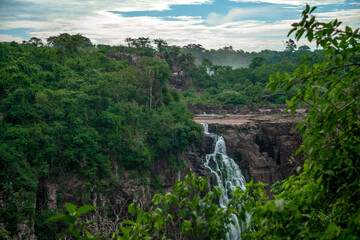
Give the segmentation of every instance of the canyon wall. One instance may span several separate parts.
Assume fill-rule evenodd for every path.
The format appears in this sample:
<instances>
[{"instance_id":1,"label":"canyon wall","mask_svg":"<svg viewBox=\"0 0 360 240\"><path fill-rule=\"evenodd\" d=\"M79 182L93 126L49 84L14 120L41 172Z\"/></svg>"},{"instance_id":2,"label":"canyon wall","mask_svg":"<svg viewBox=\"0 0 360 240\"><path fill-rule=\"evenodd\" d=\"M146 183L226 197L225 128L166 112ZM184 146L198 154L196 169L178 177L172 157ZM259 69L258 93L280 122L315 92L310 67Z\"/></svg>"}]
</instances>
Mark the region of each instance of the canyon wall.
<instances>
[{"instance_id":1,"label":"canyon wall","mask_svg":"<svg viewBox=\"0 0 360 240\"><path fill-rule=\"evenodd\" d=\"M295 130L296 125L302 118L304 112L293 117L282 114L270 114L265 112L245 115L226 115L222 116L216 115L196 115L194 120L200 123L209 123L209 132L223 136L226 142L227 153L239 166L248 183L252 179L256 182L260 182L269 184L268 188L269 190L271 185L288 177L296 172L297 167L303 165L303 155L299 153L296 157L292 157L301 144L302 140L299 132ZM212 151L213 144L211 138L204 134L198 147L200 157Z\"/></svg>"}]
</instances>

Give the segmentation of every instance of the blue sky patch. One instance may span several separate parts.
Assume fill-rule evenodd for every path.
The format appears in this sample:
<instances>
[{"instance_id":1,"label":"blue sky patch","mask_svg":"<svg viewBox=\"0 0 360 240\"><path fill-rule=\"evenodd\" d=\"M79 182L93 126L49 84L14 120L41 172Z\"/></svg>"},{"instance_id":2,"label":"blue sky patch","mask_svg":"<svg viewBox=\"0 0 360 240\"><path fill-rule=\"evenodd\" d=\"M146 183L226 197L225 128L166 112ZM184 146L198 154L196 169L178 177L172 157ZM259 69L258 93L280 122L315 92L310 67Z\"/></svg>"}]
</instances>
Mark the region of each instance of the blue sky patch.
<instances>
[{"instance_id":1,"label":"blue sky patch","mask_svg":"<svg viewBox=\"0 0 360 240\"><path fill-rule=\"evenodd\" d=\"M0 34L2 34L14 36L19 37L25 39L29 39L32 37L27 33L34 30L33 29L23 28L13 28L15 29L4 30L0 29Z\"/></svg>"}]
</instances>

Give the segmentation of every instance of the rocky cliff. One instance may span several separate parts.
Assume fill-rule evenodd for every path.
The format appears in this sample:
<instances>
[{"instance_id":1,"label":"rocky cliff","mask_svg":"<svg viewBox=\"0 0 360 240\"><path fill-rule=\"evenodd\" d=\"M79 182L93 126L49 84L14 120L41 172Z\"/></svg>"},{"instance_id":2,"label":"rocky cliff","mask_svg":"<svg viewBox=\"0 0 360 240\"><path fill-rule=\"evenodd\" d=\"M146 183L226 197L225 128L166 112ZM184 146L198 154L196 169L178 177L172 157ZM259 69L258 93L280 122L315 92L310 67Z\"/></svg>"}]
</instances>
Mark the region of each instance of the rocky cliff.
<instances>
[{"instance_id":1,"label":"rocky cliff","mask_svg":"<svg viewBox=\"0 0 360 240\"><path fill-rule=\"evenodd\" d=\"M302 140L299 132L294 130L295 127L302 117L300 113L295 118L288 115L278 114L270 114L265 111L262 113L244 115L229 115L225 116L213 115L199 115L195 116L195 121L209 124L209 131L219 135L223 136L226 142L227 152L230 157L234 159L241 169L248 183L252 179L256 182L268 183L270 187L275 182L283 180L296 172L297 167L303 164L303 157L300 153L297 157L292 157L300 145ZM212 144L211 139L208 135L203 135L199 148L200 155L204 155L211 152Z\"/></svg>"}]
</instances>

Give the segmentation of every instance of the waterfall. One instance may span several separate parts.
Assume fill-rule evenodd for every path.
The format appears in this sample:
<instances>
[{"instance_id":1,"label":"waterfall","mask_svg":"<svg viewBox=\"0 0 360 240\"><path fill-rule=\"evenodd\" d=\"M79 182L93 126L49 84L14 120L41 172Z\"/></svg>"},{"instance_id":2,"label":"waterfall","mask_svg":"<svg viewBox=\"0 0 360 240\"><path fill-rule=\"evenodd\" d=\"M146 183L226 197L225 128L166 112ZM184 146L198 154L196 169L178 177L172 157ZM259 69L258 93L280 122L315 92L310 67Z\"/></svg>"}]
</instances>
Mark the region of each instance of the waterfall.
<instances>
[{"instance_id":1,"label":"waterfall","mask_svg":"<svg viewBox=\"0 0 360 240\"><path fill-rule=\"evenodd\" d=\"M213 153L205 155L204 161L204 165L216 176L217 182L222 191L222 195L219 200L220 207L225 207L231 197L230 193L239 187L244 191L246 189L244 176L242 174L240 169L233 159L227 156L225 142L224 138L213 133L209 133L208 124L202 123L204 130L204 134L209 135L214 141L213 149ZM233 225L230 226L229 232L227 235L227 240L237 240L241 239L240 235L241 229L237 220L236 216L232 216L232 218L235 222L238 229Z\"/></svg>"}]
</instances>

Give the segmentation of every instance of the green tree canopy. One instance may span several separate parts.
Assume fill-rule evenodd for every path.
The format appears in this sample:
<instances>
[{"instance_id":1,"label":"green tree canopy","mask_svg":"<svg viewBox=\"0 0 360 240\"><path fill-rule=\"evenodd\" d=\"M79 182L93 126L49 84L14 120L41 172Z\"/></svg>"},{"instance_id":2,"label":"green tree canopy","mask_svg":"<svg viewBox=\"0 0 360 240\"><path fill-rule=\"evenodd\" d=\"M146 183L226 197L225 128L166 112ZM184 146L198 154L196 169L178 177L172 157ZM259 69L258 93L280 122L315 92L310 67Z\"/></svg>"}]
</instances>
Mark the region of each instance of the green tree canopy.
<instances>
[{"instance_id":1,"label":"green tree canopy","mask_svg":"<svg viewBox=\"0 0 360 240\"><path fill-rule=\"evenodd\" d=\"M92 45L90 39L79 34L73 35L67 34L69 33L63 33L57 36L54 36L47 38L48 45L51 46L58 48L63 49L68 52L74 52L78 50L79 48L83 47L87 47Z\"/></svg>"},{"instance_id":2,"label":"green tree canopy","mask_svg":"<svg viewBox=\"0 0 360 240\"><path fill-rule=\"evenodd\" d=\"M249 66L250 68L255 69L255 68L260 66L266 63L268 61L265 58L260 56L261 57L255 57L255 58L251 60L251 64Z\"/></svg>"}]
</instances>

